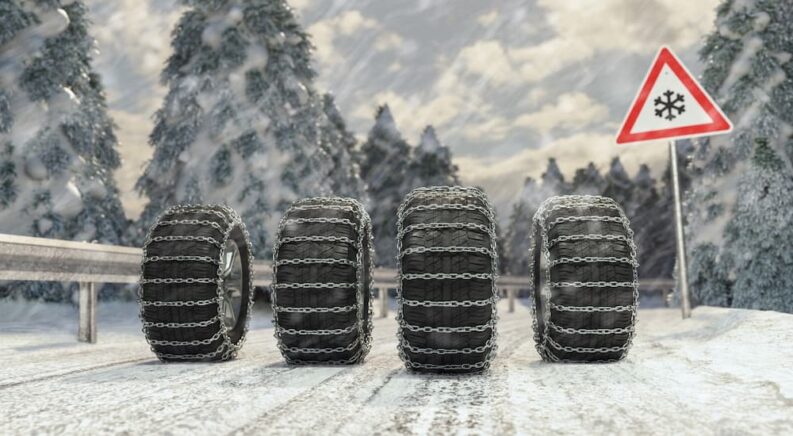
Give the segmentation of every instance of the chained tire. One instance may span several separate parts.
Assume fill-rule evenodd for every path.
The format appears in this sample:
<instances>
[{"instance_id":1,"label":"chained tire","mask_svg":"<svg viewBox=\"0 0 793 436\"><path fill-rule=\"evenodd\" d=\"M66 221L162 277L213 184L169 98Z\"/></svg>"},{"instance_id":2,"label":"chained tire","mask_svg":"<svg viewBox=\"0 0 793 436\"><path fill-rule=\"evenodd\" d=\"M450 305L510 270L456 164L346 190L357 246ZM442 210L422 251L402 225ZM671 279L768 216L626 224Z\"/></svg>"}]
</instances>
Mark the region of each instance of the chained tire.
<instances>
[{"instance_id":1,"label":"chained tire","mask_svg":"<svg viewBox=\"0 0 793 436\"><path fill-rule=\"evenodd\" d=\"M277 344L288 364L352 364L362 362L371 347L372 317L371 290L373 262L372 222L360 202L352 199L333 197L319 197L297 201L286 212L280 223L273 256L274 272L272 303Z\"/></svg>"},{"instance_id":2,"label":"chained tire","mask_svg":"<svg viewBox=\"0 0 793 436\"><path fill-rule=\"evenodd\" d=\"M418 188L406 196L398 211L398 255L399 277L398 300L398 353L408 369L426 372L467 373L486 370L495 354L496 348L496 307L497 297L495 284L497 267L495 224L493 210L483 192L475 188L451 187Z\"/></svg>"},{"instance_id":3,"label":"chained tire","mask_svg":"<svg viewBox=\"0 0 793 436\"><path fill-rule=\"evenodd\" d=\"M239 216L229 207L217 205L186 205L169 208L151 228L144 246L139 299L143 332L154 353L163 361L216 361L233 359L242 346L247 331L253 299L252 270L252 251L246 229Z\"/></svg>"},{"instance_id":4,"label":"chained tire","mask_svg":"<svg viewBox=\"0 0 793 436\"><path fill-rule=\"evenodd\" d=\"M531 280L534 286L534 306L532 312L536 348L544 360L567 362L609 362L623 359L628 353L634 334L638 296L638 287L636 250L629 222L619 205L611 198L595 196L559 196L546 200L533 217L533 228Z\"/></svg>"}]
</instances>

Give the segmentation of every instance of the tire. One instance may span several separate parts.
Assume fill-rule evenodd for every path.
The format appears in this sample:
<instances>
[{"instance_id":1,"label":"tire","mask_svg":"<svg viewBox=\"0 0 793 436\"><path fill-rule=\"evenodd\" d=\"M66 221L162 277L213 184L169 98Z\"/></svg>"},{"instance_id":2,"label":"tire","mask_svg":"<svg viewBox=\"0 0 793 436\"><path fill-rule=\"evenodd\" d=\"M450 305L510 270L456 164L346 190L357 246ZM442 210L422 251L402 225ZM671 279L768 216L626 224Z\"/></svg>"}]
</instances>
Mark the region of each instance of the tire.
<instances>
[{"instance_id":1,"label":"tire","mask_svg":"<svg viewBox=\"0 0 793 436\"><path fill-rule=\"evenodd\" d=\"M532 262L531 278L534 288L534 304L532 312L536 348L544 360L567 362L610 362L625 359L634 335L638 294L636 250L629 222L619 205L611 198L595 196L559 196L546 200L533 217L533 238L530 258Z\"/></svg>"},{"instance_id":2,"label":"tire","mask_svg":"<svg viewBox=\"0 0 793 436\"><path fill-rule=\"evenodd\" d=\"M320 197L297 201L288 209L280 223L277 239L273 252L274 275L272 301L276 337L279 349L288 364L352 364L362 362L370 349L372 326L371 290L373 262L372 222L360 202L352 199L333 197Z\"/></svg>"},{"instance_id":3,"label":"tire","mask_svg":"<svg viewBox=\"0 0 793 436\"><path fill-rule=\"evenodd\" d=\"M426 372L459 373L479 372L488 369L496 350L496 290L497 254L494 214L486 197L479 189L456 187L418 188L407 195L398 212L398 233L397 240L399 253L398 323L399 354L408 369Z\"/></svg>"},{"instance_id":4,"label":"tire","mask_svg":"<svg viewBox=\"0 0 793 436\"><path fill-rule=\"evenodd\" d=\"M230 207L215 205L188 205L169 208L151 228L144 246L139 301L144 334L154 353L163 361L220 361L234 358L244 342L253 302L253 290L252 251L246 229L239 216Z\"/></svg>"}]
</instances>

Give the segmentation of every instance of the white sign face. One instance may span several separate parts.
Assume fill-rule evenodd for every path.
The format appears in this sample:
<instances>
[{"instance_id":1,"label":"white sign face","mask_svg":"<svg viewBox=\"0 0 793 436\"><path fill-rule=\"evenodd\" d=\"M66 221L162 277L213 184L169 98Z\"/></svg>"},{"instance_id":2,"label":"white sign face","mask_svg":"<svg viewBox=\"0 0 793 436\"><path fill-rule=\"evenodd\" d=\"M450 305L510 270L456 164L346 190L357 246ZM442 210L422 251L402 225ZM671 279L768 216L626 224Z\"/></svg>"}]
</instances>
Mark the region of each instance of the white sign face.
<instances>
[{"instance_id":1,"label":"white sign face","mask_svg":"<svg viewBox=\"0 0 793 436\"><path fill-rule=\"evenodd\" d=\"M712 119L696 101L691 93L670 69L668 65L664 65L655 84L650 91L648 101L642 108L632 130L634 133L639 133L671 128L710 123Z\"/></svg>"},{"instance_id":2,"label":"white sign face","mask_svg":"<svg viewBox=\"0 0 793 436\"><path fill-rule=\"evenodd\" d=\"M660 51L630 109L617 138L618 143L636 142L661 139L699 136L729 131L733 126L713 101L669 49L664 47Z\"/></svg>"}]
</instances>

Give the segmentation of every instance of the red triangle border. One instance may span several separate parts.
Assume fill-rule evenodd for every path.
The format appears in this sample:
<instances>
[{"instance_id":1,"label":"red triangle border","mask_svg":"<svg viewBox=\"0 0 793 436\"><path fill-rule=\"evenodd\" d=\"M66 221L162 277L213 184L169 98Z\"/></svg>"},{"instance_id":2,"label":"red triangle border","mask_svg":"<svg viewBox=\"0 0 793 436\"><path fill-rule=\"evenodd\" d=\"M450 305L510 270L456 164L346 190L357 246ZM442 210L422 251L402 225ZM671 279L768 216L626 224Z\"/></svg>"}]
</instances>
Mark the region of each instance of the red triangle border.
<instances>
[{"instance_id":1,"label":"red triangle border","mask_svg":"<svg viewBox=\"0 0 793 436\"><path fill-rule=\"evenodd\" d=\"M633 102L616 140L617 144L655 140L667 138L692 137L715 133L725 133L731 131L733 126L727 118L668 47L664 46L660 50L645 78L639 92ZM661 71L666 64L683 84L709 116L712 122L708 123L636 133L631 132L642 109Z\"/></svg>"}]
</instances>

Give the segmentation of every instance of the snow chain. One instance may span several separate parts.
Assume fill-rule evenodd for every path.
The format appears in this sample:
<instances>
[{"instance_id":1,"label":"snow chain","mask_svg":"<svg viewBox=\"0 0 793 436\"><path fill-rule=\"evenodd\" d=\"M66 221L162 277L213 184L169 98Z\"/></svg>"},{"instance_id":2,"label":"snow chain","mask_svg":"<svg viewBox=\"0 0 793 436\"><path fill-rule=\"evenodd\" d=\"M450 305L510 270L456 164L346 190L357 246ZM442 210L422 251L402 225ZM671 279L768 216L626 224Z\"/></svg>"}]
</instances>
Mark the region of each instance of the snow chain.
<instances>
[{"instance_id":1,"label":"snow chain","mask_svg":"<svg viewBox=\"0 0 793 436\"><path fill-rule=\"evenodd\" d=\"M274 332L278 347L289 364L308 364L341 365L360 362L368 353L371 347L372 319L373 315L371 287L373 280L374 258L374 247L370 217L360 202L351 198L335 197L314 197L296 201L286 212L279 223L276 241L273 252L273 263L272 300ZM342 264L356 267L356 283L277 283L278 266L301 264ZM352 306L318 307L287 307L278 305L275 289L310 289L324 289L343 288L356 289L356 304ZM309 258L279 260L279 250L282 244L291 242L340 242L352 245L356 248L356 261L337 259ZM284 328L279 325L279 313L342 313L356 311L357 321L344 329L313 330L301 330ZM321 223L345 224L354 227L358 236L357 241L342 237L318 236L280 237L288 224ZM357 331L358 337L346 347L320 348L288 347L283 341L282 334L299 335L339 335L353 332ZM329 218L289 218L291 212L306 210L337 210L354 213L359 219L359 226L347 219ZM285 352L313 354L334 353L354 350L359 344L361 349L348 359L328 361L309 361L292 359ZM364 263L364 238L367 238L369 264L367 277L362 277L367 269ZM364 292L369 292L369 307L364 307Z\"/></svg>"},{"instance_id":2,"label":"snow chain","mask_svg":"<svg viewBox=\"0 0 793 436\"><path fill-rule=\"evenodd\" d=\"M235 358L246 339L253 302L254 290L253 279L254 275L253 266L254 261L248 231L238 214L226 205L175 205L166 210L150 228L143 246L143 258L138 290L139 316L143 325L142 330L150 345L151 349L160 360L184 360L199 361L209 359L229 360ZM242 335L235 345L230 338L229 330L223 321L222 305L223 285L222 266L220 260L224 258L226 244L232 232L237 226L241 229L248 252L249 275L247 308ZM143 299L143 285L149 283L216 283L216 297L208 300L160 301ZM211 279L170 278L160 279L145 279L144 274L145 263L171 260L207 262L218 265L217 278ZM158 307L183 307L204 306L213 304L217 306L217 315L210 320L193 323L157 323L146 321L144 308L149 306ZM178 255L174 256L148 256L147 250L151 243L162 241L188 241L209 243L219 248L218 260L203 256ZM149 328L192 328L210 325L218 321L219 331L209 338L203 340L183 341L163 341L150 339ZM192 236L165 236L151 237L155 228L169 225L207 225L223 233L222 242L210 237ZM163 353L156 350L154 345L177 346L192 346L209 344L221 338L223 339L216 350L208 353L182 354ZM170 215L189 212L217 215L223 222L223 227L216 222L205 220L164 220Z\"/></svg>"},{"instance_id":3,"label":"snow chain","mask_svg":"<svg viewBox=\"0 0 793 436\"><path fill-rule=\"evenodd\" d=\"M586 195L554 196L544 201L533 217L533 227L540 230L541 238L540 242L533 236L529 251L529 259L534 259L532 250L537 250L539 242L546 263L544 283L540 290L540 297L546 310L542 311L544 330L541 334L538 328L538 317L536 304L532 304L531 310L536 348L544 360L564 362L581 362L580 360L560 359L551 349L565 352L586 353L613 353L629 350L634 336L638 301L638 289L639 285L637 271L636 248L633 238L633 232L623 211L613 199L607 197ZM552 282L550 272L551 266L567 263L587 263L598 262L623 263L631 265L633 273L633 282ZM633 304L609 307L587 306L572 306L558 305L551 301L553 287L608 288L633 288ZM631 312L631 327L607 329L575 329L558 326L551 321L551 309L562 311L591 313L614 312ZM576 240L618 241L627 243L630 249L630 258L604 257L574 257L551 260L550 248L560 242ZM561 222L593 221L621 223L628 236L604 234L589 234L563 235L549 241L549 229ZM622 346L608 347L573 347L560 345L549 336L549 328L566 334L587 335L604 335L627 334L629 339ZM593 215L561 217L547 223L548 216L557 209L598 208L615 210L619 216L597 216ZM530 283L533 288L535 269L532 265L530 269ZM625 352L618 359L600 360L598 362L608 362L620 360L625 357Z\"/></svg>"},{"instance_id":4,"label":"snow chain","mask_svg":"<svg viewBox=\"0 0 793 436\"><path fill-rule=\"evenodd\" d=\"M496 353L497 331L496 326L498 318L496 306L498 299L496 283L498 267L495 226L495 217L492 207L483 192L478 188L454 187L434 187L418 188L410 192L403 201L398 211L397 258L398 269L397 312L398 329L397 334L399 355L408 369L448 371L478 371L488 369ZM405 281L417 279L443 280L458 279L482 279L491 281L492 297L483 300L436 301L405 299L403 295L403 285ZM491 274L455 273L436 273L408 274L403 272L402 259L406 255L423 253L475 253L488 256L491 260ZM481 307L491 305L491 320L482 325L458 327L435 327L410 325L403 317L403 307ZM436 229L467 229L481 231L489 236L491 243L490 248L457 246L435 247L414 247L403 249L403 239L409 233L416 230L434 230ZM404 335L404 331L452 333L481 332L490 330L492 333L486 344L479 347L444 349L417 347L409 344ZM476 211L488 218L489 226L472 223L422 223L404 226L405 218L416 212L428 210L447 210ZM412 361L405 350L419 354L433 354L438 355L483 353L490 349L484 360L475 363L453 364L429 364ZM413 199L434 198L448 200L444 204L410 205ZM460 199L476 199L488 207L452 202Z\"/></svg>"}]
</instances>

